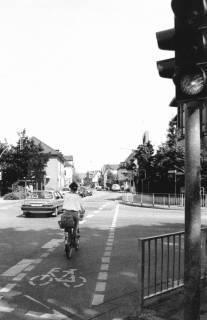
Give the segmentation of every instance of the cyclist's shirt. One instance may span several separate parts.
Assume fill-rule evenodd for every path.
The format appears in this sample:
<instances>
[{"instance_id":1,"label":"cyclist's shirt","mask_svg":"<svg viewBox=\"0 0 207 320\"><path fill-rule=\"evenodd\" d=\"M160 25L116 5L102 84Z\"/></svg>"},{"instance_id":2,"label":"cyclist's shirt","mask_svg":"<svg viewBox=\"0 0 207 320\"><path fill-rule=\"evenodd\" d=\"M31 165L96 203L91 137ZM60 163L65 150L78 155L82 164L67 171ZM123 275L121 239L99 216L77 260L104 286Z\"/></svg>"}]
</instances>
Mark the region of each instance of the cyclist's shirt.
<instances>
[{"instance_id":1,"label":"cyclist's shirt","mask_svg":"<svg viewBox=\"0 0 207 320\"><path fill-rule=\"evenodd\" d=\"M66 192L64 196L64 200L63 207L64 210L75 211L84 211L84 207L83 207L81 199L79 195L75 193L72 193Z\"/></svg>"}]
</instances>

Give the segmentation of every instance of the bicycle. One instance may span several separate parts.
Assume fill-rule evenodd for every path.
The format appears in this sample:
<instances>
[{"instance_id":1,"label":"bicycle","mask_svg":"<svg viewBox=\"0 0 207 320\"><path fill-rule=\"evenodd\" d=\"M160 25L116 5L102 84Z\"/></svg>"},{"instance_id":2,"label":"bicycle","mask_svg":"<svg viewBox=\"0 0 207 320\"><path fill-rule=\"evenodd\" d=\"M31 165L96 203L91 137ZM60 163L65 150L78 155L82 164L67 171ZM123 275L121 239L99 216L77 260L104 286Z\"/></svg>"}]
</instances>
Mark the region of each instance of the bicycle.
<instances>
[{"instance_id":1,"label":"bicycle","mask_svg":"<svg viewBox=\"0 0 207 320\"><path fill-rule=\"evenodd\" d=\"M79 229L77 229L77 233L76 234L75 227L75 222L72 215L62 214L61 219L58 223L61 229L64 229L65 239L65 253L67 258L70 259L72 258L73 250L74 248L77 252L78 251L80 243L80 240Z\"/></svg>"},{"instance_id":2,"label":"bicycle","mask_svg":"<svg viewBox=\"0 0 207 320\"><path fill-rule=\"evenodd\" d=\"M77 252L78 251L80 243L80 237L75 231L74 227L68 227L70 228L65 228L64 233L65 231L65 249L66 257L69 259L71 259L73 251L74 248ZM79 231L79 230L80 229L76 230Z\"/></svg>"}]
</instances>

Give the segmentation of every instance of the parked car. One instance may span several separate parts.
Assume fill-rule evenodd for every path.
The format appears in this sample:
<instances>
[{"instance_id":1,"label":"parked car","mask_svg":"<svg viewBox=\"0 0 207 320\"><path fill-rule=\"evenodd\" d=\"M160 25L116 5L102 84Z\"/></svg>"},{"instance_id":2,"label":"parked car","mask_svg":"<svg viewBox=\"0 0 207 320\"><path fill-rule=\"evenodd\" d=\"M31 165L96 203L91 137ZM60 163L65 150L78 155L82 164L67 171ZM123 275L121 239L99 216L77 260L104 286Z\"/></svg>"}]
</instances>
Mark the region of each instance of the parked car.
<instances>
[{"instance_id":1,"label":"parked car","mask_svg":"<svg viewBox=\"0 0 207 320\"><path fill-rule=\"evenodd\" d=\"M88 196L92 196L93 194L93 192L91 188L86 188L86 195Z\"/></svg>"},{"instance_id":2,"label":"parked car","mask_svg":"<svg viewBox=\"0 0 207 320\"><path fill-rule=\"evenodd\" d=\"M27 196L22 205L21 208L22 211L25 216L32 214L51 214L52 216L53 212L56 216L62 211L63 203L63 198L61 194L57 191L49 190L38 190L32 192Z\"/></svg>"},{"instance_id":3,"label":"parked car","mask_svg":"<svg viewBox=\"0 0 207 320\"><path fill-rule=\"evenodd\" d=\"M66 192L70 192L70 188L68 187L64 187L60 192L63 197Z\"/></svg>"},{"instance_id":4,"label":"parked car","mask_svg":"<svg viewBox=\"0 0 207 320\"><path fill-rule=\"evenodd\" d=\"M97 191L101 191L102 190L102 186L98 185L96 188Z\"/></svg>"},{"instance_id":5,"label":"parked car","mask_svg":"<svg viewBox=\"0 0 207 320\"><path fill-rule=\"evenodd\" d=\"M121 189L119 184L113 184L111 190L114 191L120 191Z\"/></svg>"}]
</instances>

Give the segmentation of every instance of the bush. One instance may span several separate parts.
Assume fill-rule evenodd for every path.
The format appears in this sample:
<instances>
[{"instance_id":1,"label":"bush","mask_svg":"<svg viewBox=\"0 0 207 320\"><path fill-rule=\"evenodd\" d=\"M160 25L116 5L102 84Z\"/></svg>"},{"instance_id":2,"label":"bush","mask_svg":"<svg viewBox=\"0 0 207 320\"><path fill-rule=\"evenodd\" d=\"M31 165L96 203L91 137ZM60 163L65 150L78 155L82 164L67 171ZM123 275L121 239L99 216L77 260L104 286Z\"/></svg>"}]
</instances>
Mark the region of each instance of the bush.
<instances>
[{"instance_id":1,"label":"bush","mask_svg":"<svg viewBox=\"0 0 207 320\"><path fill-rule=\"evenodd\" d=\"M22 192L12 192L10 193L9 193L5 195L4 195L3 199L6 200L18 200L23 199L25 198L25 194Z\"/></svg>"}]
</instances>

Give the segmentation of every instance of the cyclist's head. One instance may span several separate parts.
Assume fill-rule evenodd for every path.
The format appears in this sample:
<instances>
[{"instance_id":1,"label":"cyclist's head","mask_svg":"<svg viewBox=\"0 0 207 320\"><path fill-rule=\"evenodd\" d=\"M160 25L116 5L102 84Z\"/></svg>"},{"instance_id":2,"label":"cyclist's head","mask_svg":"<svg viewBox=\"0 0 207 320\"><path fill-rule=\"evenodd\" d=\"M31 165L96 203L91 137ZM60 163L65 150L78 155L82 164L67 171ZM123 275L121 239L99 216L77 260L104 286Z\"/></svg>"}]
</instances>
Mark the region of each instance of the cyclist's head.
<instances>
[{"instance_id":1,"label":"cyclist's head","mask_svg":"<svg viewBox=\"0 0 207 320\"><path fill-rule=\"evenodd\" d=\"M69 186L69 188L72 190L70 191L76 192L78 188L78 184L76 182L72 182Z\"/></svg>"}]
</instances>

